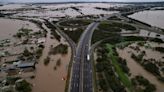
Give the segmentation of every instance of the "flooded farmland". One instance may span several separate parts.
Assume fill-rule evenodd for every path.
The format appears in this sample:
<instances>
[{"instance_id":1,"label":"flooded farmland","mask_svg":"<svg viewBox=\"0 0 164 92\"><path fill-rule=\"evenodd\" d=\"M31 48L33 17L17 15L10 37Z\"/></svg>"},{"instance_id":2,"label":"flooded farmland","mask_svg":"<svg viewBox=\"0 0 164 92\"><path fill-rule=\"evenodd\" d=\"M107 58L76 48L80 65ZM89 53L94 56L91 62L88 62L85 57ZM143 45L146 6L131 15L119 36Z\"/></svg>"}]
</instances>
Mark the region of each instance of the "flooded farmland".
<instances>
[{"instance_id":1,"label":"flooded farmland","mask_svg":"<svg viewBox=\"0 0 164 92\"><path fill-rule=\"evenodd\" d=\"M0 7L0 10L7 10L2 12L7 13L14 13L14 16L20 16L18 17L22 16L35 17L73 17L87 15L92 15L109 14L118 13L118 11L108 11L97 9L96 8L96 7L105 8L118 7L122 7L126 5L127 4L112 4L106 3L108 4L102 3L96 3L98 4L92 3L86 3L82 4L78 3L80 4L62 4L48 5L44 4L46 5L34 5L30 6L32 5L20 4L11 4L5 5ZM19 10L18 12L15 10ZM25 11L20 11L21 10L23 10ZM26 10L23 9L28 9Z\"/></svg>"},{"instance_id":2,"label":"flooded farmland","mask_svg":"<svg viewBox=\"0 0 164 92\"><path fill-rule=\"evenodd\" d=\"M133 34L122 34L122 36L136 36L145 37L158 38L164 40L164 35L153 32L148 31L143 29L141 29L140 28L139 33L133 33L135 34L131 33Z\"/></svg>"},{"instance_id":3,"label":"flooded farmland","mask_svg":"<svg viewBox=\"0 0 164 92\"><path fill-rule=\"evenodd\" d=\"M8 4L3 6L2 7L1 5L0 10L9 10L12 9L10 10L14 9L18 9L23 7L24 6L26 5L22 4Z\"/></svg>"},{"instance_id":4,"label":"flooded farmland","mask_svg":"<svg viewBox=\"0 0 164 92\"><path fill-rule=\"evenodd\" d=\"M24 28L28 28L34 30L32 31L36 31L40 30L37 26L32 23L31 23L27 21L18 20L14 19L8 19L0 18L0 32L1 32L0 36L0 40L12 38L14 34L16 34L17 33L19 29Z\"/></svg>"},{"instance_id":5,"label":"flooded farmland","mask_svg":"<svg viewBox=\"0 0 164 92\"><path fill-rule=\"evenodd\" d=\"M164 10L157 10L155 11L151 10L147 10L149 11L144 11L138 12L129 16L130 17L138 20L149 24L153 26L160 27L160 28L164 28L164 20L163 22L164 16Z\"/></svg>"},{"instance_id":6,"label":"flooded farmland","mask_svg":"<svg viewBox=\"0 0 164 92\"><path fill-rule=\"evenodd\" d=\"M163 92L164 88L164 53L164 34L164 30L158 28L164 28L164 23L162 19L164 19L164 8L159 8L162 10L148 10L145 8L156 7L160 4L155 5L115 3L100 2L78 3L70 2L72 3L7 3L3 0L0 4L0 92L77 92L81 91L85 92L89 91L106 92ZM129 18L125 15L135 11L141 11L129 16L139 21L142 21L157 27L152 27L143 23L142 24L132 19ZM92 63L90 59L94 59L95 63ZM105 25L99 26L101 22ZM108 21L113 23L106 24ZM92 44L93 41L96 44ZM91 52L95 49L95 52Z\"/></svg>"},{"instance_id":7,"label":"flooded farmland","mask_svg":"<svg viewBox=\"0 0 164 92\"><path fill-rule=\"evenodd\" d=\"M129 46L123 49L117 49L117 51L120 57L121 57L127 60L127 66L129 67L131 75L131 77L133 77L137 75L141 75L145 77L147 79L152 83L155 84L156 88L157 88L156 92L163 92L164 88L163 89L164 84L161 82L153 75L147 71L138 63L131 58L131 53L133 53L137 54L137 52L128 47L132 46L136 46L136 44L134 43ZM162 54L159 52L154 51L150 49L145 49L144 47L140 47L140 49L146 51L146 56L143 57L146 59L153 58L157 60L158 61L163 60L162 58L164 55L164 54ZM164 45L164 44L160 44L148 42L146 43L152 46L152 47L159 46L163 47Z\"/></svg>"},{"instance_id":8,"label":"flooded farmland","mask_svg":"<svg viewBox=\"0 0 164 92\"><path fill-rule=\"evenodd\" d=\"M67 70L71 55L71 49L69 46L68 50L68 54L64 55L56 54L58 55L51 55L49 56L49 52L52 46L56 46L60 44L61 43L69 45L68 44L63 38L61 38L61 42L59 42L56 40L51 38L51 33L49 29L43 24L43 29L44 27L47 31L47 37L45 38L39 38L38 40L41 39L45 40L43 52L41 58L37 61L38 63L36 66L36 70L31 72L23 73L20 75L18 75L22 77L28 81L33 85L32 91L35 92L51 92L55 90L58 92L64 92L65 84L67 76ZM22 45L14 46L12 44L21 42L21 40L12 36L18 32L19 29L24 28L32 29L34 31L32 32L37 32L42 29L39 28L34 24L30 22L26 21L19 20L13 19L9 19L1 18L0 21L0 32L4 34L0 34L0 40L9 39L13 43L9 43L12 45L10 45L6 47L0 47L1 51L5 50L13 56L8 56L2 57L0 61L0 65L2 65L6 62L11 62L9 61L17 60L19 56L23 53L24 49L28 47L30 51L30 47L37 48L37 45L33 43L33 44L26 45ZM51 58L49 65L44 65L44 59L48 56ZM7 76L7 74L3 72L0 73L0 78ZM59 59L61 61L61 65L60 66L56 66L56 64ZM35 78L34 79L30 79L30 76L35 76ZM33 40L37 40L36 38L33 38Z\"/></svg>"},{"instance_id":9,"label":"flooded farmland","mask_svg":"<svg viewBox=\"0 0 164 92\"><path fill-rule=\"evenodd\" d=\"M63 56L63 55L56 54L58 55L49 55L50 48L53 46L57 46L60 42L56 41L58 40L52 39L51 38L50 30L44 25L44 26L48 31L46 40L45 44L45 48L44 48L42 56L39 61L38 65L36 67L36 73L35 78L32 82L34 87L33 88L33 92L53 92L54 90L58 92L64 92L65 87L65 83L66 81L62 79L65 78L67 77L67 67L69 63L71 55L71 49L69 46L68 52L69 53ZM51 59L50 58L50 63L47 65L44 64L44 60L48 55ZM61 65L57 67L56 66L56 63L59 60L61 60ZM64 44L69 44L65 42L63 38L61 42ZM56 68L55 70L55 66Z\"/></svg>"}]
</instances>

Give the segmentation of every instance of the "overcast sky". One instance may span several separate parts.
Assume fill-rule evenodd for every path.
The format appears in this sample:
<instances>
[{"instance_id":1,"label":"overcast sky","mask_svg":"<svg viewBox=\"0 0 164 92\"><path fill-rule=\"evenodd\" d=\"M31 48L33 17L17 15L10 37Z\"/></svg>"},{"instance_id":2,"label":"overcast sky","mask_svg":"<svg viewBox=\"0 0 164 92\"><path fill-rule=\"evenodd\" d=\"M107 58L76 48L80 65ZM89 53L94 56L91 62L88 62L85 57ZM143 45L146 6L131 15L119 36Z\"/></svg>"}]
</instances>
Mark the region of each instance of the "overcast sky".
<instances>
[{"instance_id":1,"label":"overcast sky","mask_svg":"<svg viewBox=\"0 0 164 92\"><path fill-rule=\"evenodd\" d=\"M159 1L164 1L164 0L0 0L1 1L5 2L3 1L7 2L5 1L12 2L63 2L76 1L105 1L112 2L110 1L119 2L146 2Z\"/></svg>"}]
</instances>

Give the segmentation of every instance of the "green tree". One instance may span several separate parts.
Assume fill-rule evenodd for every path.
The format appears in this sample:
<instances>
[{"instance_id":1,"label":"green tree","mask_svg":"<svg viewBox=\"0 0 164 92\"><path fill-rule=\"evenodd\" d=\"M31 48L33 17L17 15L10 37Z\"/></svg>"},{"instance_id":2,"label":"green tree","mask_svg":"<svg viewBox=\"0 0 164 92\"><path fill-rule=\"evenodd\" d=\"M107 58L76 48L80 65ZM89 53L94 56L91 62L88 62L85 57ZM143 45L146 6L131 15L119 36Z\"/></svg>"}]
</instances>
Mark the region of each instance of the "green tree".
<instances>
[{"instance_id":1,"label":"green tree","mask_svg":"<svg viewBox=\"0 0 164 92\"><path fill-rule=\"evenodd\" d=\"M31 84L26 81L27 80L23 80L17 83L16 84L16 90L19 92L31 92L32 91Z\"/></svg>"},{"instance_id":2,"label":"green tree","mask_svg":"<svg viewBox=\"0 0 164 92\"><path fill-rule=\"evenodd\" d=\"M23 56L28 57L32 55L32 54L26 47L23 53Z\"/></svg>"}]
</instances>

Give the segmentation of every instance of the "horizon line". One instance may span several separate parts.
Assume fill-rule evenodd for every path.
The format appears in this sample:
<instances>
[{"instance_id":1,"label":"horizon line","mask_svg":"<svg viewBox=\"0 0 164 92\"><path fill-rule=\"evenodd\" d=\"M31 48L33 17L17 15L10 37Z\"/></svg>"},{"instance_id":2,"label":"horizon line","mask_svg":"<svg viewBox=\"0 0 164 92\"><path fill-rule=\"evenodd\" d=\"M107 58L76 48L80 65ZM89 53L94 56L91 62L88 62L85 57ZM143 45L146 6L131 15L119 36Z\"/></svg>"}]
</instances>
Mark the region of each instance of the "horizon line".
<instances>
[{"instance_id":1,"label":"horizon line","mask_svg":"<svg viewBox=\"0 0 164 92\"><path fill-rule=\"evenodd\" d=\"M0 1L0 2L5 3L154 3L152 2L156 3L160 2L164 2L163 0L158 0L160 1L145 1L141 2L135 1L56 1L58 2L52 1L53 2L49 1L35 1L27 2L29 1L25 2L21 1L22 2L16 1Z\"/></svg>"}]
</instances>

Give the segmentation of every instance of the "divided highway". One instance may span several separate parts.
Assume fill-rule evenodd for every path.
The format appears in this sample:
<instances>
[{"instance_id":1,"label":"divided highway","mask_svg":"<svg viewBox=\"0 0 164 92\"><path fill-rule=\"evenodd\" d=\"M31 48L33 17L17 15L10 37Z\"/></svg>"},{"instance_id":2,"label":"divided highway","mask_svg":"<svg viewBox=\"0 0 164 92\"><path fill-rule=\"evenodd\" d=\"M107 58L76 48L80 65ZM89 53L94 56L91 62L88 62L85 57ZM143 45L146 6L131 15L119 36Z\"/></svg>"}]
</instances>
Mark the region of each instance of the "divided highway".
<instances>
[{"instance_id":1,"label":"divided highway","mask_svg":"<svg viewBox=\"0 0 164 92\"><path fill-rule=\"evenodd\" d=\"M70 80L69 91L67 92L94 92L93 89L93 78L92 73L93 75L92 70L92 62L86 58L88 58L88 54L90 57L91 41L92 35L94 31L97 27L99 25L100 21L106 20L106 19L116 15L118 14L116 13L113 14L109 15L101 18L90 24L86 29L81 36L77 46L73 61L72 69L71 72L71 76Z\"/></svg>"},{"instance_id":2,"label":"divided highway","mask_svg":"<svg viewBox=\"0 0 164 92\"><path fill-rule=\"evenodd\" d=\"M84 32L81 37L78 44L74 58L72 72L70 81L70 85L69 92L93 92L92 79L93 81L92 76L92 65L91 61L87 59L87 55L91 54L90 53L89 51L90 51L91 38L94 30L96 29L99 24L99 22L94 22L90 24Z\"/></svg>"},{"instance_id":3,"label":"divided highway","mask_svg":"<svg viewBox=\"0 0 164 92\"><path fill-rule=\"evenodd\" d=\"M93 87L92 67L92 63L89 59L88 61L88 54L90 57L91 41L92 35L94 31L97 27L98 26L100 21L106 20L106 19L111 17L114 16L121 16L121 14L119 13L115 13L107 16L105 16L90 24L87 28L83 33L81 36L81 37L78 44L74 55L72 68L71 72L70 83L68 92L94 92Z\"/></svg>"}]
</instances>

